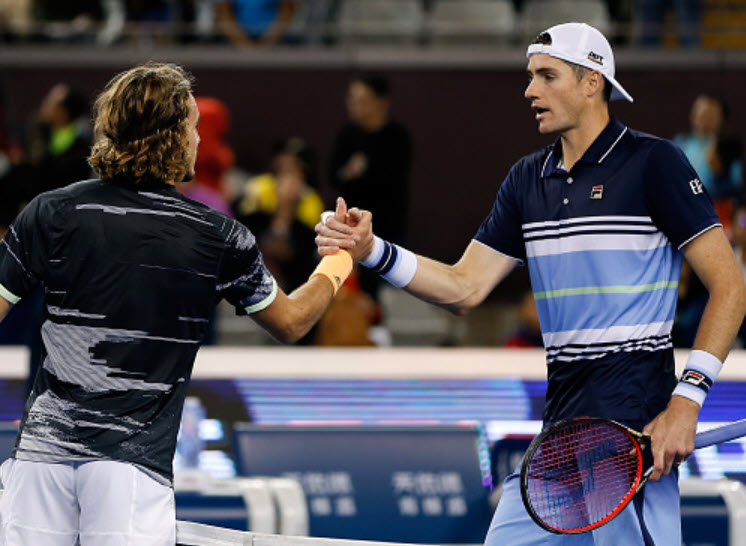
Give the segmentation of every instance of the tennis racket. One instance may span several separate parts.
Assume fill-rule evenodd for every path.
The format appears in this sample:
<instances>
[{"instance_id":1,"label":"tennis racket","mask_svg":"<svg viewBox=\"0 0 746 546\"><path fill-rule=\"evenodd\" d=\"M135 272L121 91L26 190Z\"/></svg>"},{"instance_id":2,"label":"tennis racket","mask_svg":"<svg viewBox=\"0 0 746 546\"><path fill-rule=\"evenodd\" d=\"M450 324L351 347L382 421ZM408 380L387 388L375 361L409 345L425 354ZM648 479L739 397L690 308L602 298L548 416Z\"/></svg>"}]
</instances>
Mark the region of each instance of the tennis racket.
<instances>
[{"instance_id":1,"label":"tennis racket","mask_svg":"<svg viewBox=\"0 0 746 546\"><path fill-rule=\"evenodd\" d=\"M521 493L525 507L534 521L547 531L560 534L575 534L593 530L609 522L621 512L644 485L653 468L643 469L642 446L650 443L649 437L613 421L596 418L583 417L558 422L544 431L533 440L526 453L521 470ZM746 435L746 419L697 434L695 438L695 450Z\"/></svg>"}]
</instances>

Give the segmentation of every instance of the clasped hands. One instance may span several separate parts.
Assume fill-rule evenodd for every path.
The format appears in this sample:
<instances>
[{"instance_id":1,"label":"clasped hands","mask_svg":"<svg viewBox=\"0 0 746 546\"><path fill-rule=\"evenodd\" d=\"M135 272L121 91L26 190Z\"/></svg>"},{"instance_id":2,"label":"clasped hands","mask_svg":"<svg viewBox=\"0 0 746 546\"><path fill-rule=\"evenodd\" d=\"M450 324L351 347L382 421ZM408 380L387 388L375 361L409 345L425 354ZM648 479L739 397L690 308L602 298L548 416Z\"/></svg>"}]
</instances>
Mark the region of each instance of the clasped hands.
<instances>
[{"instance_id":1,"label":"clasped hands","mask_svg":"<svg viewBox=\"0 0 746 546\"><path fill-rule=\"evenodd\" d=\"M349 252L355 263L362 261L369 255L373 248L373 242L372 213L355 207L348 210L347 205L343 198L337 197L336 208L333 214L327 213L322 214L322 220L315 227L316 236L315 240L320 255L325 256L334 254L340 250L345 250Z\"/></svg>"}]
</instances>

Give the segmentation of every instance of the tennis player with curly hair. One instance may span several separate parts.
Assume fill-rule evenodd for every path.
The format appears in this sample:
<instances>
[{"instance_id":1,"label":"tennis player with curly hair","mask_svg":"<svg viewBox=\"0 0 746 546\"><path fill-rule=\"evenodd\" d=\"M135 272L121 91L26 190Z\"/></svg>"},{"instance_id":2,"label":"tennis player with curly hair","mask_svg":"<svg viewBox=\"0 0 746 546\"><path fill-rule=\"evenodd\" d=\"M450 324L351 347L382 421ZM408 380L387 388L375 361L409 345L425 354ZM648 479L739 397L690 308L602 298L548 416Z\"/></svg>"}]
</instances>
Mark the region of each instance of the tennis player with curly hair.
<instances>
[{"instance_id":1,"label":"tennis player with curly hair","mask_svg":"<svg viewBox=\"0 0 746 546\"><path fill-rule=\"evenodd\" d=\"M190 76L177 65L147 64L115 76L95 103L95 140L89 162L100 177L37 196L19 215L0 245L0 317L43 282L47 316L42 328L45 355L26 406L13 455L0 468L0 476L5 492L0 503L0 546L125 546L172 546L175 542L175 513L172 487L172 463L181 412L194 360L215 302L223 298L234 305L238 314L247 314L281 341L291 342L303 336L321 316L353 265L347 252L323 259L310 280L287 296L266 269L252 233L231 218L177 193L174 184L192 178L199 139L197 131L199 113L191 91Z\"/></svg>"}]
</instances>

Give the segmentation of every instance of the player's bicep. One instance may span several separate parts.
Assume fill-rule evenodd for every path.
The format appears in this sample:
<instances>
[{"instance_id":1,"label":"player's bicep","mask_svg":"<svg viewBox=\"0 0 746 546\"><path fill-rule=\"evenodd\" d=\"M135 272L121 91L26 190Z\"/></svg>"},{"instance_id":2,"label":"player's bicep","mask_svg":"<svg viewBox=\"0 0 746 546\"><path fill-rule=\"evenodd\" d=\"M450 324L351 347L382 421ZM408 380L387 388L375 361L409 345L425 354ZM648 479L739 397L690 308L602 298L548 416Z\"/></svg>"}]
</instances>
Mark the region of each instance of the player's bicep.
<instances>
[{"instance_id":1,"label":"player's bicep","mask_svg":"<svg viewBox=\"0 0 746 546\"><path fill-rule=\"evenodd\" d=\"M718 226L711 228L690 241L682 249L685 257L701 281L710 292L720 286L725 287L732 286L736 283L743 283L742 274L730 245L722 228Z\"/></svg>"}]
</instances>

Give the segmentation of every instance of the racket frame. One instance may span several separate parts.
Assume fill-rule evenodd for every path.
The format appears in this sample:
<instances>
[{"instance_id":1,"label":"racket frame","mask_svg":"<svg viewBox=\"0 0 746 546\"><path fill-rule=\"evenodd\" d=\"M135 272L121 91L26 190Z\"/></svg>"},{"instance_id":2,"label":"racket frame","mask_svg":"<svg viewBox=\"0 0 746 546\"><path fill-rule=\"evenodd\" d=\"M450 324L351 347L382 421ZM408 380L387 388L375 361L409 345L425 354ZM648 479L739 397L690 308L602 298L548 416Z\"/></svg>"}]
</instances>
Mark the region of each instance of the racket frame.
<instances>
[{"instance_id":1,"label":"racket frame","mask_svg":"<svg viewBox=\"0 0 746 546\"><path fill-rule=\"evenodd\" d=\"M635 495L642 487L649 477L652 467L643 473L642 445L649 445L650 437L613 420L589 417L579 417L559 421L547 428L534 438L526 452L521 466L520 483L520 489L523 503L530 517L543 529L555 534L581 534L599 528L612 520L623 511ZM622 500L612 512L597 522L577 529L559 529L548 524L540 517L534 509L528 493L529 468L534 455L547 437L554 434L559 430L592 422L600 422L617 428L628 435L636 448L637 462L637 470L635 478L629 490Z\"/></svg>"}]
</instances>

